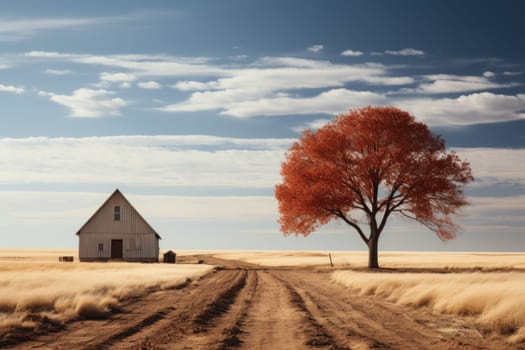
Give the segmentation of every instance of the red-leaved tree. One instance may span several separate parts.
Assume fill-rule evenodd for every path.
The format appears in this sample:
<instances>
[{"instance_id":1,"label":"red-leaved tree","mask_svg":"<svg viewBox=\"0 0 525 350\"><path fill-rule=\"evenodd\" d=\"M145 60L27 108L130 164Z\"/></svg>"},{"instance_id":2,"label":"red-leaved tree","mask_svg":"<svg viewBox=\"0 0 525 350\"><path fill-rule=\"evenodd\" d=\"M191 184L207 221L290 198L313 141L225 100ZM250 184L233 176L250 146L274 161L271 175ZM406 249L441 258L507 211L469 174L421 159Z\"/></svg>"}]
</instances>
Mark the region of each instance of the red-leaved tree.
<instances>
[{"instance_id":1,"label":"red-leaved tree","mask_svg":"<svg viewBox=\"0 0 525 350\"><path fill-rule=\"evenodd\" d=\"M341 219L356 231L369 248L368 268L378 268L378 241L392 213L421 223L433 231L443 240L454 239L458 227L452 222L452 215L461 207L467 204L464 198L464 186L473 180L469 163L463 161L452 151L447 151L442 138L431 133L425 124L418 122L408 113L393 107L365 107L337 116L333 121L314 132L306 130L302 136L288 151L281 168L282 183L276 186L276 197L279 202L281 232L285 234L308 235L319 227L334 219Z\"/></svg>"}]
</instances>

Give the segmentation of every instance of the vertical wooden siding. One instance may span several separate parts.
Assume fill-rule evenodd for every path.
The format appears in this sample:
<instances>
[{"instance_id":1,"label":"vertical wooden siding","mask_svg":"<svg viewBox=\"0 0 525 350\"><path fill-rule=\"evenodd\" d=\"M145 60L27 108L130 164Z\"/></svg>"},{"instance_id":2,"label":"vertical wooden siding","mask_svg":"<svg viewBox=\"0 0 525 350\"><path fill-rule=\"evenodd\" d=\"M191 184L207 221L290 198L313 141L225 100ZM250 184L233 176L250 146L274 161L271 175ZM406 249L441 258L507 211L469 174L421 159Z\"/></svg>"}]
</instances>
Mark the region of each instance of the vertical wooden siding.
<instances>
[{"instance_id":1,"label":"vertical wooden siding","mask_svg":"<svg viewBox=\"0 0 525 350\"><path fill-rule=\"evenodd\" d=\"M148 260L157 259L159 252L159 242L156 234L146 222L141 217L132 206L130 206L120 193L116 193L105 204L85 225L79 232L79 257L81 260L96 259L109 259L111 256L111 239L123 239L123 256L124 260ZM114 206L120 206L120 221L114 221ZM103 243L103 251L98 251L98 245Z\"/></svg>"},{"instance_id":2,"label":"vertical wooden siding","mask_svg":"<svg viewBox=\"0 0 525 350\"><path fill-rule=\"evenodd\" d=\"M149 226L127 202L119 192L109 200L99 211L83 228L80 233L98 232L117 233L149 233L156 234ZM120 221L114 221L114 206L120 206Z\"/></svg>"},{"instance_id":3,"label":"vertical wooden siding","mask_svg":"<svg viewBox=\"0 0 525 350\"><path fill-rule=\"evenodd\" d=\"M124 260L145 259L157 258L159 253L158 244L158 240L154 234L134 234L112 233L85 233L79 235L79 259L109 259L111 256L111 239L123 239L123 256ZM98 251L98 245L103 243L103 251Z\"/></svg>"}]
</instances>

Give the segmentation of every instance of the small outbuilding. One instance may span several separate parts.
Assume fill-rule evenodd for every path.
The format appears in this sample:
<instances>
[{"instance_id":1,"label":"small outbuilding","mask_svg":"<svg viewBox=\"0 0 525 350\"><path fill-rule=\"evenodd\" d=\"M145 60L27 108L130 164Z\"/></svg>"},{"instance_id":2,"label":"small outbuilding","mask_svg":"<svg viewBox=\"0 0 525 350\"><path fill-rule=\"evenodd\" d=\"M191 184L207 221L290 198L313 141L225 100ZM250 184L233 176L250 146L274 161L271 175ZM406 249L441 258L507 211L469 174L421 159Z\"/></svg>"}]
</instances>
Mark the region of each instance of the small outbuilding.
<instances>
[{"instance_id":1,"label":"small outbuilding","mask_svg":"<svg viewBox=\"0 0 525 350\"><path fill-rule=\"evenodd\" d=\"M160 236L117 188L102 205L76 233L79 237L79 258L80 262L89 261L104 261L113 260L147 262L158 262Z\"/></svg>"},{"instance_id":2,"label":"small outbuilding","mask_svg":"<svg viewBox=\"0 0 525 350\"><path fill-rule=\"evenodd\" d=\"M169 250L163 254L163 262L166 263L176 263L176 253L171 250Z\"/></svg>"}]
</instances>

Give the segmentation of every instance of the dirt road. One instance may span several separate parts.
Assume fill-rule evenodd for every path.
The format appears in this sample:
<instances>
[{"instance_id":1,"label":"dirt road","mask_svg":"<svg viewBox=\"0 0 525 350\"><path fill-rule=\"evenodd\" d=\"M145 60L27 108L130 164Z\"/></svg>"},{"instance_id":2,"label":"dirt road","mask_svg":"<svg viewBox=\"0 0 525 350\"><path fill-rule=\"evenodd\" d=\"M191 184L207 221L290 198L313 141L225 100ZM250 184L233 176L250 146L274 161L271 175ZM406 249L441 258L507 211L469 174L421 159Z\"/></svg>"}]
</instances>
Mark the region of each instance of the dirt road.
<instances>
[{"instance_id":1,"label":"dirt road","mask_svg":"<svg viewBox=\"0 0 525 350\"><path fill-rule=\"evenodd\" d=\"M377 349L520 349L506 343L502 337L492 334L482 334L472 327L469 319L434 315L427 310L398 306L372 296L363 297L331 281L329 277L331 271L327 269L304 268L300 269L265 268L202 256L205 262L222 267L206 276L179 289L156 292L142 298L128 301L121 310L109 319L71 322L63 329L25 341L20 340L10 348L20 349Z\"/></svg>"}]
</instances>

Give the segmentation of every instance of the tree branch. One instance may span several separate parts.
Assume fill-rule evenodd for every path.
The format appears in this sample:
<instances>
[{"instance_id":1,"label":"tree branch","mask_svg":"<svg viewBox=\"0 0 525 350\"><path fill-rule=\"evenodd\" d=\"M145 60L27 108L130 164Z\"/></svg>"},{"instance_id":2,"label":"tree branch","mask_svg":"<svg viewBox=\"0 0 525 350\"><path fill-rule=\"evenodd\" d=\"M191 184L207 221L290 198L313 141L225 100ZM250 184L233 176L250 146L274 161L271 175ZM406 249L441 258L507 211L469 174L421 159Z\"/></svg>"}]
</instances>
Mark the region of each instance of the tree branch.
<instances>
[{"instance_id":1,"label":"tree branch","mask_svg":"<svg viewBox=\"0 0 525 350\"><path fill-rule=\"evenodd\" d=\"M402 210L396 210L396 212L398 212L407 218L415 221L423 225L432 231L437 232L438 230L438 228L432 225L431 224L431 223L425 221L417 218L417 217L409 215Z\"/></svg>"},{"instance_id":2,"label":"tree branch","mask_svg":"<svg viewBox=\"0 0 525 350\"><path fill-rule=\"evenodd\" d=\"M342 211L338 209L335 214L337 216L344 220L344 221L355 229L357 229L356 230L363 241L368 245L369 240L364 234L360 227L354 222L350 219L346 217Z\"/></svg>"},{"instance_id":3,"label":"tree branch","mask_svg":"<svg viewBox=\"0 0 525 350\"><path fill-rule=\"evenodd\" d=\"M345 185L355 193L358 197L360 203L362 207L360 208L362 209L368 214L370 215L371 214L371 210L366 204L366 202L361 191L358 188L347 182L345 182Z\"/></svg>"}]
</instances>

